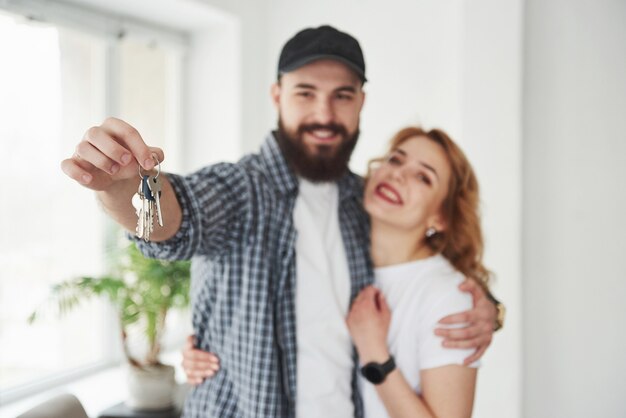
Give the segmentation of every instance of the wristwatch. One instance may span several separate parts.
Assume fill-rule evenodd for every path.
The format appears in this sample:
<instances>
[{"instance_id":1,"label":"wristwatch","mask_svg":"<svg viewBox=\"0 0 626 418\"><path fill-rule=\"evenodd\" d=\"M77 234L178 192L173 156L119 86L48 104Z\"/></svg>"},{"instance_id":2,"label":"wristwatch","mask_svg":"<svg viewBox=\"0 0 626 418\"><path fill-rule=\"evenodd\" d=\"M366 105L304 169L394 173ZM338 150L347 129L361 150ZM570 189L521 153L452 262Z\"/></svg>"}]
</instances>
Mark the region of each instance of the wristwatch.
<instances>
[{"instance_id":1,"label":"wristwatch","mask_svg":"<svg viewBox=\"0 0 626 418\"><path fill-rule=\"evenodd\" d=\"M505 305L498 301L495 305L495 306L497 310L496 322L494 327L494 331L498 331L499 330L503 327L506 313L506 310Z\"/></svg>"},{"instance_id":2,"label":"wristwatch","mask_svg":"<svg viewBox=\"0 0 626 418\"><path fill-rule=\"evenodd\" d=\"M391 356L386 362L382 363L371 362L367 364L361 368L361 374L370 382L374 384L379 384L383 382L388 374L392 372L396 368L395 362L393 356Z\"/></svg>"},{"instance_id":3,"label":"wristwatch","mask_svg":"<svg viewBox=\"0 0 626 418\"><path fill-rule=\"evenodd\" d=\"M494 305L497 311L495 324L494 325L494 331L498 331L503 327L506 313L506 309L503 303L498 300L489 292L487 292L487 297Z\"/></svg>"}]
</instances>

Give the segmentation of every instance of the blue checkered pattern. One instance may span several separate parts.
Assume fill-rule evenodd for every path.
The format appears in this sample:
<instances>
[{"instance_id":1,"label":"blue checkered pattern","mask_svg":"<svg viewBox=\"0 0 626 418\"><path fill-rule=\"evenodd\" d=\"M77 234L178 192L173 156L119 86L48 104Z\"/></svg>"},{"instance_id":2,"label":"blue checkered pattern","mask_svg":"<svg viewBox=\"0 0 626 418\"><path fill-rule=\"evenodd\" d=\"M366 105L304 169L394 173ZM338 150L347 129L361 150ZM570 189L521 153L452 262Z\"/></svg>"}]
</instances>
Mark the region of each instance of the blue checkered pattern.
<instances>
[{"instance_id":1,"label":"blue checkered pattern","mask_svg":"<svg viewBox=\"0 0 626 418\"><path fill-rule=\"evenodd\" d=\"M222 367L213 379L208 379L189 394L183 414L186 418L226 417L295 417L296 390L296 310L295 306L296 266L295 249L296 235L292 215L298 191L298 181L287 165L273 136L269 134L259 153L245 157L236 164L219 164L207 167L186 177L168 175L183 209L182 227L173 238L163 243L138 243L146 256L167 259L192 259L193 325L199 348L217 353ZM362 180L354 174L348 174L339 180L339 219L351 277L351 301L365 285L371 284L373 275L369 258L369 222L362 208ZM362 404L357 388L357 361L354 353L353 398L357 417L362 417Z\"/></svg>"}]
</instances>

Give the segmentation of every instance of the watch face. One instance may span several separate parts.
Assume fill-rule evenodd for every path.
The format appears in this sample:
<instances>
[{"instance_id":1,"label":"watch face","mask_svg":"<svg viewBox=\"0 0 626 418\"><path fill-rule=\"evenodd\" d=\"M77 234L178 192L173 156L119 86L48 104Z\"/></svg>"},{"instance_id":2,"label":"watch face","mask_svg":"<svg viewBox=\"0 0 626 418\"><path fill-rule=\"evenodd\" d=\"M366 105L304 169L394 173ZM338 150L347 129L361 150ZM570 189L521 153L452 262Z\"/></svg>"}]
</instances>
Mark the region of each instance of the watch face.
<instances>
[{"instance_id":1,"label":"watch face","mask_svg":"<svg viewBox=\"0 0 626 418\"><path fill-rule=\"evenodd\" d=\"M368 364L362 368L362 373L365 378L369 381L375 384L381 383L385 379L385 374L379 365Z\"/></svg>"}]
</instances>

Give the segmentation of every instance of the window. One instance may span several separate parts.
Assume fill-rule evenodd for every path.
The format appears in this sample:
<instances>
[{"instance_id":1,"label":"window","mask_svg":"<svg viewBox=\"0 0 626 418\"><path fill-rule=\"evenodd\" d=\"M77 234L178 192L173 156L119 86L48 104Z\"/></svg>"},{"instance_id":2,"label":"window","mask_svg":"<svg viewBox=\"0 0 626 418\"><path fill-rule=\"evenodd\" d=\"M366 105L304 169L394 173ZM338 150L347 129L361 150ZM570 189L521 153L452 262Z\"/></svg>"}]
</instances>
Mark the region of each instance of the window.
<instances>
[{"instance_id":1,"label":"window","mask_svg":"<svg viewBox=\"0 0 626 418\"><path fill-rule=\"evenodd\" d=\"M58 24L36 22L3 11L0 15L0 114L4 115L0 128L0 177L3 185L0 224L0 395L4 402L35 390L32 382L44 382L72 373L117 362L120 358L115 317L106 305L97 301L84 305L60 320L53 312L33 325L26 324L28 315L45 300L53 283L79 276L103 274L106 270L106 247L114 235L92 192L79 186L60 171L60 160L69 157L87 128L100 123L109 114L115 113L138 128L149 144L168 148L168 169L175 170L181 145L176 141L179 137L181 51L157 40L135 37L130 30L122 37L100 34Z\"/></svg>"}]
</instances>

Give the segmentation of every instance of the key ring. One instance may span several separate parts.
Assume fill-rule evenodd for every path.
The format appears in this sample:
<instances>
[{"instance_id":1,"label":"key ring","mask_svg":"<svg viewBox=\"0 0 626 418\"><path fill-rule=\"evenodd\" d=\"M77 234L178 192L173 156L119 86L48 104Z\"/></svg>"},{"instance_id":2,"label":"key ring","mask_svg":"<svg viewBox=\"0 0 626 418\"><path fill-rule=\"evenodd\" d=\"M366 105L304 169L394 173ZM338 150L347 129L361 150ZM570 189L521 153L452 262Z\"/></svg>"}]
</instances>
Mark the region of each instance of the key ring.
<instances>
[{"instance_id":1,"label":"key ring","mask_svg":"<svg viewBox=\"0 0 626 418\"><path fill-rule=\"evenodd\" d=\"M156 161L157 165L157 173L155 177L155 181L158 178L161 172L160 165L160 161L159 161L157 156L156 153L152 153L152 158ZM138 164L138 170L139 176L142 180L143 179L142 168L140 164Z\"/></svg>"}]
</instances>

